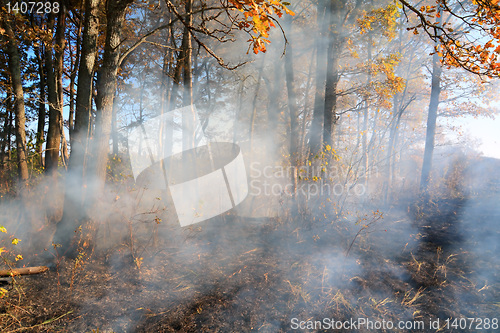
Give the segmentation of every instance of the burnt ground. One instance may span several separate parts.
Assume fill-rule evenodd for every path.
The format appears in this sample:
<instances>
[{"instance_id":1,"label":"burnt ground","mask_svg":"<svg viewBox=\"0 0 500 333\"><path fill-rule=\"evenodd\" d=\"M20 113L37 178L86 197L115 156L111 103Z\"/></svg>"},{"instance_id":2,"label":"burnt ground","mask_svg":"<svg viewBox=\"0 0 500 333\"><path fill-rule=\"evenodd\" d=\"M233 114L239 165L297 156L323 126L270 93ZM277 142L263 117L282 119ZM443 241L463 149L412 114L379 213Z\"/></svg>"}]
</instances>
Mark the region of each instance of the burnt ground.
<instances>
[{"instance_id":1,"label":"burnt ground","mask_svg":"<svg viewBox=\"0 0 500 333\"><path fill-rule=\"evenodd\" d=\"M391 321L395 326L400 321L425 321L425 329L384 329L372 330L359 326L356 331L409 331L436 332L428 327L429 320L440 319L440 331L468 331L460 328L443 326L447 318L481 318L482 330L474 329L470 331L494 332L493 326L486 327L484 319L499 318L499 228L500 212L497 208L498 194L492 193L464 199L434 200L430 205L402 204L384 209L383 216L365 205L363 212L355 210L342 219L334 219L317 208L315 215L276 219L251 219L228 215L182 230L175 225L161 222L152 234L135 229L117 245L84 249L76 260L52 260L50 271L37 276L17 277L14 283L2 286L9 290L8 295L0 300L0 332L291 332L293 318L303 321L331 318L341 321L365 317L372 321ZM25 256L26 263L35 262L34 257ZM329 331L316 326L311 332ZM97 242L107 243L106 235Z\"/></svg>"}]
</instances>

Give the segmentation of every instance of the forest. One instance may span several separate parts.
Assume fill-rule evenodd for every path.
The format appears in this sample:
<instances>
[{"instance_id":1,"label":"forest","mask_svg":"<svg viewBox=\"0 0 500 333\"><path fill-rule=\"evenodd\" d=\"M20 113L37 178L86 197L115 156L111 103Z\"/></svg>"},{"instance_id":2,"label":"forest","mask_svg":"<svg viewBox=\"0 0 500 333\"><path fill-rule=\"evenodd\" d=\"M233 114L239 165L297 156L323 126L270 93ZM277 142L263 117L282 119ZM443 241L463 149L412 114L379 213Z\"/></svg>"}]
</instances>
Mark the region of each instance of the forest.
<instances>
[{"instance_id":1,"label":"forest","mask_svg":"<svg viewBox=\"0 0 500 333\"><path fill-rule=\"evenodd\" d=\"M371 332L493 332L499 330L500 284L500 159L482 153L479 141L467 131L472 118L494 122L499 111L500 45L500 3L496 0L87 0L0 0L0 332Z\"/></svg>"}]
</instances>

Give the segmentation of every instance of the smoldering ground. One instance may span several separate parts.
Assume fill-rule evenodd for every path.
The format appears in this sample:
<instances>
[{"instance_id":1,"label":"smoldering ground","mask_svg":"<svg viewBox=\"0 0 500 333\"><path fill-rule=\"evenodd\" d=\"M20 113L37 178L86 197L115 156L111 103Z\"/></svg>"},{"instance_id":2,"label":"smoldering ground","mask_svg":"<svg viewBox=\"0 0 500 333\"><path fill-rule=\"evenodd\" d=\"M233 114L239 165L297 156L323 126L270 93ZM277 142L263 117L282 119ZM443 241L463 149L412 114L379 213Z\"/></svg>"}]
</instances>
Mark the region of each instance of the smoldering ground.
<instances>
[{"instance_id":1,"label":"smoldering ground","mask_svg":"<svg viewBox=\"0 0 500 333\"><path fill-rule=\"evenodd\" d=\"M15 279L26 292L20 304L32 304L30 323L67 314L55 327L68 331L87 331L93 329L118 332L185 331L290 331L290 318L310 319L334 318L345 320L362 316L375 320L444 319L461 315L485 317L494 316L498 289L498 260L495 255L498 245L498 180L492 170L498 167L498 160L480 158L466 167L460 175L465 196L451 199L435 199L435 205L426 207L404 201L378 208L365 199L363 205L349 204L340 220L332 212L331 203L319 204L311 213L295 216L252 217L231 213L185 228L179 227L172 211L164 210L158 199L149 200L139 193L149 191L139 188L125 192L110 191L107 200L102 200L107 222L99 225L93 254L86 253L78 261L62 260L50 272L43 275ZM26 266L38 260L30 254L39 251L29 240L43 235L45 228L34 236L23 234L22 228L12 229L13 223L6 223L6 229L15 231L26 245L22 250ZM1 207L6 216L20 211L11 202ZM39 207L32 203L23 203L26 212L31 207L36 211ZM140 205L152 207L144 211L131 209ZM30 226L35 227L48 223L42 219ZM453 158L448 165L453 170Z\"/></svg>"}]
</instances>

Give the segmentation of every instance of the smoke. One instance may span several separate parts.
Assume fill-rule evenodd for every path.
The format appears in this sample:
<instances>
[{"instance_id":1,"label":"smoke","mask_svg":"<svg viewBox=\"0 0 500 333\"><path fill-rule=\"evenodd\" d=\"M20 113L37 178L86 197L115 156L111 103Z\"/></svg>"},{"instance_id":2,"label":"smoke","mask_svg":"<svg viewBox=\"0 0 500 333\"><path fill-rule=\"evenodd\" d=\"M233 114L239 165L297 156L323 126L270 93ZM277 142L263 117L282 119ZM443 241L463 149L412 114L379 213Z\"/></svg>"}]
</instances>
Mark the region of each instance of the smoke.
<instances>
[{"instance_id":1,"label":"smoke","mask_svg":"<svg viewBox=\"0 0 500 333\"><path fill-rule=\"evenodd\" d=\"M248 195L236 208L182 228L172 192L156 183L166 183L154 173L148 183L133 175L134 162L127 157L133 147L130 132L161 114L160 74L138 73L119 88L117 103L119 136L118 155L110 163L107 185L87 179L85 193L97 193L98 199L92 210L73 212L86 220L81 231L66 230L62 237L78 239L82 256L73 260L63 260L50 242L58 221L62 218L63 199L82 202L81 192L72 190L78 183L78 177L70 172L56 182L44 178L24 197L2 201L0 224L22 241L16 250L25 254L24 265L52 262L51 275L37 283L50 292L64 290L71 308L78 312L67 325L71 331L101 330L126 332L230 330L290 331L291 318L320 320L327 317L341 320L362 317L378 320L404 321L470 314L489 315L498 295L498 227L500 190L498 180L499 160L471 157L459 152L435 153L431 205L417 196L421 150L414 143L422 133L416 133L418 117L403 115L392 154L385 154L392 118L390 108L368 111L370 127L362 133L361 93L346 93L366 77L352 72L357 63L346 55L341 62L339 110L345 111L335 128L335 144L324 158L310 159L306 152L309 138L304 131L302 165L291 167L289 146L290 124L282 63L284 43L279 36L272 36L273 44L265 55L240 57L244 42L226 45L220 53L232 63L249 59L253 61L233 72L215 71L198 75L194 94L200 122L208 142L230 142L240 147L248 182ZM313 41L307 28L297 25L286 35L294 50L297 70L295 88L302 93L298 100L300 127L310 129L314 105ZM386 170L387 158L394 161L393 171ZM296 197L293 193L292 173L297 179ZM408 113L422 107L411 104ZM369 148L363 152L363 135ZM216 197L216 189L211 187L208 193ZM364 166L364 158L369 158L368 168ZM411 92L421 87L409 86Z\"/></svg>"}]
</instances>

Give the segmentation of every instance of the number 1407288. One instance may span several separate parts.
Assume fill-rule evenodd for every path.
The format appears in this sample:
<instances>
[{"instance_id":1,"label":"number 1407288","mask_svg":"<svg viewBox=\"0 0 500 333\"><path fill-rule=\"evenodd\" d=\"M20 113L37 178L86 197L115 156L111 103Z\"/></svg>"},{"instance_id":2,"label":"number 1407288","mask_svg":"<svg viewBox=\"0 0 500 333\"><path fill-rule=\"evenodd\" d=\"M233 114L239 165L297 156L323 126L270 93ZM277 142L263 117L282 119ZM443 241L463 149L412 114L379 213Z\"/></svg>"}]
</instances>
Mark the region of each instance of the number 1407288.
<instances>
[{"instance_id":1,"label":"number 1407288","mask_svg":"<svg viewBox=\"0 0 500 333\"><path fill-rule=\"evenodd\" d=\"M15 2L7 2L6 4L7 10L10 14L11 12L24 14L28 13L39 14L58 13L60 9L60 4L56 1L26 1L28 2L22 1Z\"/></svg>"},{"instance_id":2,"label":"number 1407288","mask_svg":"<svg viewBox=\"0 0 500 333\"><path fill-rule=\"evenodd\" d=\"M498 318L450 318L446 320L446 329L477 330L498 330L499 326Z\"/></svg>"}]
</instances>

